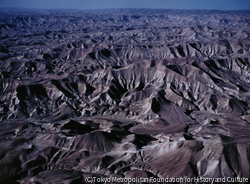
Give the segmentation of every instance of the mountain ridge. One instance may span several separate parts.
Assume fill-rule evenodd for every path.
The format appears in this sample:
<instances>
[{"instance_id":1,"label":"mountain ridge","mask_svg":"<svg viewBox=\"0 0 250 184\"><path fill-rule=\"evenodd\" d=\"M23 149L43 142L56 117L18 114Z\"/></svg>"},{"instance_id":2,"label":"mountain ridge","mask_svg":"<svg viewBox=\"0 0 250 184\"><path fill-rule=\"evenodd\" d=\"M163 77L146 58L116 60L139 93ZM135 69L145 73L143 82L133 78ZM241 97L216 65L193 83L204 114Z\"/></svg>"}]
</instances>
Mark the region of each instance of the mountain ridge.
<instances>
[{"instance_id":1,"label":"mountain ridge","mask_svg":"<svg viewBox=\"0 0 250 184\"><path fill-rule=\"evenodd\" d=\"M231 177L249 178L249 126L250 54L250 16L249 11L204 11L174 11L166 10L167 14L154 10L132 10L135 12L127 15L127 10L116 10L106 13L95 11L90 13L54 12L50 14L43 13L31 14L4 14L0 19L0 143L2 148L0 152L0 181L24 183L35 182L43 183L56 182L84 182L85 177L126 177L130 176L149 177L212 177L216 178Z\"/></svg>"}]
</instances>

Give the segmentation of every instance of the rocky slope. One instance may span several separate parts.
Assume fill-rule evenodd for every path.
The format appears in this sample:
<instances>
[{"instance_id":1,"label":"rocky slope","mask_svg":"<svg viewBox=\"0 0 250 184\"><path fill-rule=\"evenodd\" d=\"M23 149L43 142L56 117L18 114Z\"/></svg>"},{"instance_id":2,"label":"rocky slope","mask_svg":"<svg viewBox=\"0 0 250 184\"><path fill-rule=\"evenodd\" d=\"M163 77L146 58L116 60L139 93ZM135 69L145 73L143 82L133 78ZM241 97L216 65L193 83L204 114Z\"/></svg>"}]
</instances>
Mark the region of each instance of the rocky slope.
<instances>
[{"instance_id":1,"label":"rocky slope","mask_svg":"<svg viewBox=\"0 0 250 184\"><path fill-rule=\"evenodd\" d=\"M118 10L74 11L37 11L2 9L0 19L0 158L0 182L17 183L74 183L85 182L87 177L164 177L213 177L217 178L230 177L250 177L250 42L250 11L197 11L124 9Z\"/></svg>"}]
</instances>

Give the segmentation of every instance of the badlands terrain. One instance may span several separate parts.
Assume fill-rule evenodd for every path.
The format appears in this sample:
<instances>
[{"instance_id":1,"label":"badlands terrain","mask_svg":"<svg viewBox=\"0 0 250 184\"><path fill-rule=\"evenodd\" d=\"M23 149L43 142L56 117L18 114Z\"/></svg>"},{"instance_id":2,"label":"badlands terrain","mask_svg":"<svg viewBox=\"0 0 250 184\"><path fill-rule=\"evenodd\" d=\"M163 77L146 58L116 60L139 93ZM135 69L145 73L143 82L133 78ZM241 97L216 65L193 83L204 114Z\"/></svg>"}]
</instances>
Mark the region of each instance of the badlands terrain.
<instances>
[{"instance_id":1,"label":"badlands terrain","mask_svg":"<svg viewBox=\"0 0 250 184\"><path fill-rule=\"evenodd\" d=\"M79 11L73 10L45 10L1 9L0 14L0 183L42 183L84 183L88 177L107 178L148 178L192 177L215 178L250 178L250 11L163 10L134 9Z\"/></svg>"}]
</instances>

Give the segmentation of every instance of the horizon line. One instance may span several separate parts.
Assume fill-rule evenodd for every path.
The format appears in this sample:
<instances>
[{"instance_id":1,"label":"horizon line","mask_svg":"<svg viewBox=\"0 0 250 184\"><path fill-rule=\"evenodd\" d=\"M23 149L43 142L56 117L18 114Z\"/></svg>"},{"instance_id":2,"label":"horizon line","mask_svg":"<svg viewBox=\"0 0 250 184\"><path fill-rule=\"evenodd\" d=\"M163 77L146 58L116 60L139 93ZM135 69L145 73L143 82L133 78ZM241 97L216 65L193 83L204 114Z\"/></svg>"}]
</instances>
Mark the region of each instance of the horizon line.
<instances>
[{"instance_id":1,"label":"horizon line","mask_svg":"<svg viewBox=\"0 0 250 184\"><path fill-rule=\"evenodd\" d=\"M130 10L128 9L135 10L178 10L183 11L181 10L188 11L198 10L203 11L250 11L250 9L227 9L229 10L221 9L197 9L193 8L189 9L179 8L180 9L176 8L99 8L93 9L95 8L88 8L84 9L82 8L34 8L16 7L0 7L0 9L11 9L28 10L39 10L48 11L53 10L51 11L70 10L85 11L104 10L127 10L125 9Z\"/></svg>"}]
</instances>

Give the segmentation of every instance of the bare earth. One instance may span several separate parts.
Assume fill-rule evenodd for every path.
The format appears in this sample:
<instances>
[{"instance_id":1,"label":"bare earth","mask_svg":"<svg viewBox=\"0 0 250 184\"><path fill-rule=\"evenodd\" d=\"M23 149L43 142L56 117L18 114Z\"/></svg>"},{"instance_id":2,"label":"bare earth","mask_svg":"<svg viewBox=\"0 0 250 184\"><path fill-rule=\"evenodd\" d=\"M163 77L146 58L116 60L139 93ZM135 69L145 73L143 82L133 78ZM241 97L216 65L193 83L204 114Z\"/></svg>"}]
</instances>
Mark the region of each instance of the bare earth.
<instances>
[{"instance_id":1,"label":"bare earth","mask_svg":"<svg viewBox=\"0 0 250 184\"><path fill-rule=\"evenodd\" d=\"M108 178L112 177L125 178L147 177L162 178L178 177L231 178L250 178L250 11L194 11L130 9L85 11L36 11L13 9L1 9L0 15L0 183L84 183L88 177Z\"/></svg>"}]
</instances>

